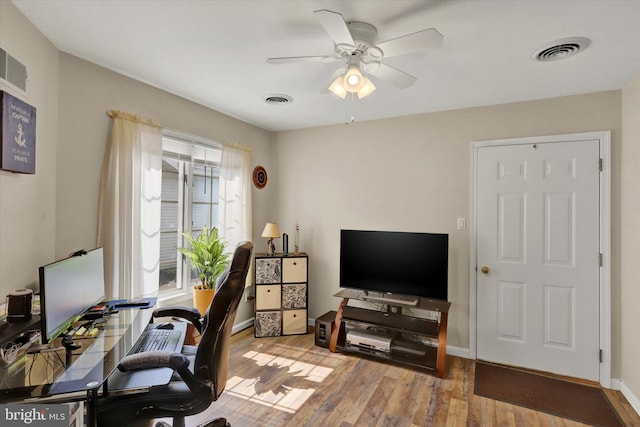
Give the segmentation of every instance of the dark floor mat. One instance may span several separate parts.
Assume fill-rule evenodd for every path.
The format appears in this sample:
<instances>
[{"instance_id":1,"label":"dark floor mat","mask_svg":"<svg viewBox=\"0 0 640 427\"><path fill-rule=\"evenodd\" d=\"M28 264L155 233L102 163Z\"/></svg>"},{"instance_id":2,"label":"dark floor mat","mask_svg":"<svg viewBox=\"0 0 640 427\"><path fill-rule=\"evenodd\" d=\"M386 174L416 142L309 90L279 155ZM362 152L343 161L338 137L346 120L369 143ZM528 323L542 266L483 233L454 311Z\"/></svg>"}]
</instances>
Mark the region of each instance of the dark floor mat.
<instances>
[{"instance_id":1,"label":"dark floor mat","mask_svg":"<svg viewBox=\"0 0 640 427\"><path fill-rule=\"evenodd\" d=\"M474 393L479 396L486 397L544 412L583 423L603 427L622 427L623 425L601 389L596 387L563 380L493 364L477 361L475 369L475 388Z\"/></svg>"}]
</instances>

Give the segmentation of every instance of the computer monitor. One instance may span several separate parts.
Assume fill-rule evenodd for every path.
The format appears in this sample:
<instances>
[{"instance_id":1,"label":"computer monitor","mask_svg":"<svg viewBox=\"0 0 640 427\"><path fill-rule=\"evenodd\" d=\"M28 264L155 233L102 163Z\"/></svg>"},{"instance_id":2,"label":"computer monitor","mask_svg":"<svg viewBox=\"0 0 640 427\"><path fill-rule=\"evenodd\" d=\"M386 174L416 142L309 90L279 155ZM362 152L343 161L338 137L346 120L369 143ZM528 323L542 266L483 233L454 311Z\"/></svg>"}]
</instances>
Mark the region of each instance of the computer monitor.
<instances>
[{"instance_id":1,"label":"computer monitor","mask_svg":"<svg viewBox=\"0 0 640 427\"><path fill-rule=\"evenodd\" d=\"M54 339L66 330L84 314L88 309L105 299L105 291L103 257L103 248L98 248L90 251L80 251L75 255L41 267L39 269L40 302L41 314L41 335L43 343L47 343Z\"/></svg>"}]
</instances>

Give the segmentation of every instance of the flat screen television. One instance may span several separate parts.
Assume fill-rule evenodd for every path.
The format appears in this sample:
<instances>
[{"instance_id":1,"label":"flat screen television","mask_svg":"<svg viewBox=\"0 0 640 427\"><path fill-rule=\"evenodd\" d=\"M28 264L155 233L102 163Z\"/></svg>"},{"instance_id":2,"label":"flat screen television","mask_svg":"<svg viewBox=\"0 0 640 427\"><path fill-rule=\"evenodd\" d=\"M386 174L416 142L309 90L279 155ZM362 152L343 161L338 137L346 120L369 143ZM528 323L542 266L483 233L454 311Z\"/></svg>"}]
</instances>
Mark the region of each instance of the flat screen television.
<instances>
[{"instance_id":1,"label":"flat screen television","mask_svg":"<svg viewBox=\"0 0 640 427\"><path fill-rule=\"evenodd\" d=\"M47 343L59 336L74 323L90 308L104 300L105 296L104 270L103 263L103 248L98 248L79 255L69 257L44 266L39 268L39 278L41 321L41 337L43 343Z\"/></svg>"},{"instance_id":2,"label":"flat screen television","mask_svg":"<svg viewBox=\"0 0 640 427\"><path fill-rule=\"evenodd\" d=\"M388 294L404 295L446 301L448 297L448 234L409 232L350 230L342 229L340 243L340 287L366 291L372 291Z\"/></svg>"}]
</instances>

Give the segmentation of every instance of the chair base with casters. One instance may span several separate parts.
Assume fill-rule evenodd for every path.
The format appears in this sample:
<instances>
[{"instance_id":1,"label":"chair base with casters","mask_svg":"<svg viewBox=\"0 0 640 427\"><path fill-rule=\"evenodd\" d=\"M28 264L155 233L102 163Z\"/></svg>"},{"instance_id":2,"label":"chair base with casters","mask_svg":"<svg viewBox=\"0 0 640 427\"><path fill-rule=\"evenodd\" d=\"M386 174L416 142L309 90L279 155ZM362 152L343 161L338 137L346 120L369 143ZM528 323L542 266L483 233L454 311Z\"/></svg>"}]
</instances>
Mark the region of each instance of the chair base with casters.
<instances>
[{"instance_id":1,"label":"chair base with casters","mask_svg":"<svg viewBox=\"0 0 640 427\"><path fill-rule=\"evenodd\" d=\"M253 246L251 242L242 242L236 248L229 266L218 280L214 297L207 311L202 315L193 307L170 307L157 309L154 313L154 317L179 317L191 322L201 335L198 346L184 346L181 353L173 353L160 351L146 352L126 356L119 362L118 369L123 372L130 372L152 368L167 367L174 370L174 378L168 384L130 392L108 391L98 398L98 426L103 427L122 427L142 421L172 417L174 427L185 427L185 417L201 413L219 398L226 384L228 373L230 341L231 333L238 307L241 300L250 263ZM199 425L199 427L226 427L230 424L222 417ZM164 421L159 421L155 426L168 426Z\"/></svg>"}]
</instances>

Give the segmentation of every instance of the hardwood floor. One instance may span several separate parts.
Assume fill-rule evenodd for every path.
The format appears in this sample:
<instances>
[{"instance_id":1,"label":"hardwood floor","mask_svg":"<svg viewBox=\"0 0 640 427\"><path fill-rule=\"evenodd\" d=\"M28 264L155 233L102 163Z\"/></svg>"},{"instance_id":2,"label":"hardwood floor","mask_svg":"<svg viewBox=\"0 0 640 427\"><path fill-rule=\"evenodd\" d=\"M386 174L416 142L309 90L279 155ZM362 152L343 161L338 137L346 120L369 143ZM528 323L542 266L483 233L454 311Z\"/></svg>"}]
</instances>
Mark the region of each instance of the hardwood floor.
<instances>
[{"instance_id":1,"label":"hardwood floor","mask_svg":"<svg viewBox=\"0 0 640 427\"><path fill-rule=\"evenodd\" d=\"M219 400L203 413L187 418L187 427L196 426L203 421L224 416L233 427L258 426L320 426L324 427L381 426L583 426L584 424L478 396L473 395L474 361L455 357L447 357L448 374L446 379L440 379L430 374L347 354L331 353L327 349L314 346L314 335L253 339L253 328L234 335L231 351L230 374L225 391ZM619 391L604 390L626 426L640 426L640 418Z\"/></svg>"}]
</instances>

